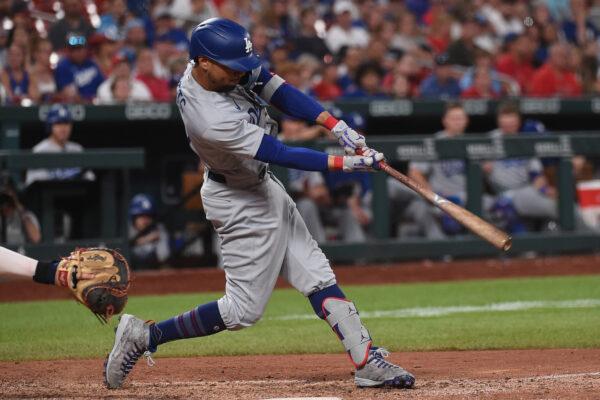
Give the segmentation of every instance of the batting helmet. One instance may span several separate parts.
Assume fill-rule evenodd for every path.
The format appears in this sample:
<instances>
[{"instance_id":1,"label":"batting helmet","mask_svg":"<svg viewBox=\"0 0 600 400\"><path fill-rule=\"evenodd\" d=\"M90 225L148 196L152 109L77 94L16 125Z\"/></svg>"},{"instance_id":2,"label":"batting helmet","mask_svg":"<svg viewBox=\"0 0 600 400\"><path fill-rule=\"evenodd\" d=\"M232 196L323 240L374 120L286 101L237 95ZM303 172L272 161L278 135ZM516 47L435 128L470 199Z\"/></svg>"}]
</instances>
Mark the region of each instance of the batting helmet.
<instances>
[{"instance_id":1,"label":"batting helmet","mask_svg":"<svg viewBox=\"0 0 600 400\"><path fill-rule=\"evenodd\" d=\"M46 127L49 132L52 126L53 125L59 123L72 123L72 116L68 108L61 104L55 104L49 109L46 119Z\"/></svg>"},{"instance_id":2,"label":"batting helmet","mask_svg":"<svg viewBox=\"0 0 600 400\"><path fill-rule=\"evenodd\" d=\"M194 60L198 57L203 56L237 71L247 72L259 66L261 62L258 56L254 53L252 43L248 32L245 28L233 21L223 18L212 18L204 21L195 27L191 35L189 53L190 59Z\"/></svg>"},{"instance_id":3,"label":"batting helmet","mask_svg":"<svg viewBox=\"0 0 600 400\"><path fill-rule=\"evenodd\" d=\"M154 203L151 197L145 194L136 194L132 199L130 203L129 209L129 213L130 219L140 215L155 215L155 208Z\"/></svg>"}]
</instances>

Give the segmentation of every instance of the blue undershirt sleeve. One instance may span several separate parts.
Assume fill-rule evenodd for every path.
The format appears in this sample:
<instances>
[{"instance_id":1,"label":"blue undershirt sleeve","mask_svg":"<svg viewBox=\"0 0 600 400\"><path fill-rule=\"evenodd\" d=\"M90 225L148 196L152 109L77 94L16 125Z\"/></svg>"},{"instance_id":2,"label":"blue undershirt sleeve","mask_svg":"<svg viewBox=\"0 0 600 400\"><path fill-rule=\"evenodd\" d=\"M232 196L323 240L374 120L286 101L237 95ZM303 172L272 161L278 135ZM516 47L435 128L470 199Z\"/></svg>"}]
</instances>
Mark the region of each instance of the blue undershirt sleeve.
<instances>
[{"instance_id":1,"label":"blue undershirt sleeve","mask_svg":"<svg viewBox=\"0 0 600 400\"><path fill-rule=\"evenodd\" d=\"M262 68L258 73L256 79L256 83L252 89L264 100L276 107L281 111L290 116L310 122L314 123L319 115L325 110L317 101L286 82L279 76L271 73Z\"/></svg>"},{"instance_id":2,"label":"blue undershirt sleeve","mask_svg":"<svg viewBox=\"0 0 600 400\"><path fill-rule=\"evenodd\" d=\"M299 147L291 147L284 144L280 141L273 137L265 134L254 158L255 159L263 162L270 163L290 168L308 171L324 171L328 170L328 154L310 149Z\"/></svg>"}]
</instances>

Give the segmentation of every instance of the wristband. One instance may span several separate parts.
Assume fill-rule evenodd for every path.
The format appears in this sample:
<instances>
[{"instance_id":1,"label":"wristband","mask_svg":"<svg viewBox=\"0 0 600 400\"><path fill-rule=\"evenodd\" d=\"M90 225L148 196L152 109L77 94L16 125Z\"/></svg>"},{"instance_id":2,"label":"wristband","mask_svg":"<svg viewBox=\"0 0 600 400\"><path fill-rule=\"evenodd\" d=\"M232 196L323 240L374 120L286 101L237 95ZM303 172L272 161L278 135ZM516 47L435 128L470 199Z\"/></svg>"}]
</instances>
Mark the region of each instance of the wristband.
<instances>
[{"instance_id":1,"label":"wristband","mask_svg":"<svg viewBox=\"0 0 600 400\"><path fill-rule=\"evenodd\" d=\"M35 282L49 284L54 285L56 278L56 273L58 262L56 261L50 262L46 262L38 261L33 279Z\"/></svg>"},{"instance_id":2,"label":"wristband","mask_svg":"<svg viewBox=\"0 0 600 400\"><path fill-rule=\"evenodd\" d=\"M327 129L332 130L339 121L334 117L330 115L324 122L323 124Z\"/></svg>"},{"instance_id":3,"label":"wristband","mask_svg":"<svg viewBox=\"0 0 600 400\"><path fill-rule=\"evenodd\" d=\"M332 171L336 171L343 170L344 162L344 156L335 156L329 155L328 158L328 169Z\"/></svg>"}]
</instances>

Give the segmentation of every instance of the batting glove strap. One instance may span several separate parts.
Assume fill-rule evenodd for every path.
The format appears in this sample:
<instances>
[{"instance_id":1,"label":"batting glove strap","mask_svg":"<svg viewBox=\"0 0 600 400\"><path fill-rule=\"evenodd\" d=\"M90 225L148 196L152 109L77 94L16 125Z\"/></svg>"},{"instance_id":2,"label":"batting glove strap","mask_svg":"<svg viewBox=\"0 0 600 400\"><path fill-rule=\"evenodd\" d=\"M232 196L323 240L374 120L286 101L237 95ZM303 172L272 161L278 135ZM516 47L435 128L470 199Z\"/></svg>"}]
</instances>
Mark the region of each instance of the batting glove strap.
<instances>
[{"instance_id":1,"label":"batting glove strap","mask_svg":"<svg viewBox=\"0 0 600 400\"><path fill-rule=\"evenodd\" d=\"M356 155L356 148L362 148L366 147L365 137L357 132L353 129L349 127L344 121L338 121L336 125L331 129L332 134L335 136L339 143L345 150L346 154L351 155Z\"/></svg>"}]
</instances>

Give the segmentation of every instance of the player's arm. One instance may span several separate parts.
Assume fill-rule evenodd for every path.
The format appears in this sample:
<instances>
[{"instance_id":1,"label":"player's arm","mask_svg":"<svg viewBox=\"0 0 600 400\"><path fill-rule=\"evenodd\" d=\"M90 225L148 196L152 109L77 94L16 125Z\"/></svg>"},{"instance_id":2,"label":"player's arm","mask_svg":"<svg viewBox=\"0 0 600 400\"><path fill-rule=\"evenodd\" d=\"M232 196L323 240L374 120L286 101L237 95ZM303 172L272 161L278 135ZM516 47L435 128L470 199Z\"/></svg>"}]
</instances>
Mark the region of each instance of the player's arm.
<instances>
[{"instance_id":1,"label":"player's arm","mask_svg":"<svg viewBox=\"0 0 600 400\"><path fill-rule=\"evenodd\" d=\"M270 73L262 68L258 68L250 74L246 85L263 99L273 105L286 114L312 123L316 123L329 129L336 138L347 154L354 155L357 149L362 149L362 154L376 153L367 147L364 136L349 127L344 121L338 120L327 111L316 101L288 83L278 75Z\"/></svg>"},{"instance_id":2,"label":"player's arm","mask_svg":"<svg viewBox=\"0 0 600 400\"><path fill-rule=\"evenodd\" d=\"M261 161L295 169L310 171L342 170L346 172L377 169L379 161L383 160L383 154L375 151L373 155L365 156L354 156L350 155L344 156L329 155L326 153L302 147L294 147L286 145L274 137L264 134L254 158Z\"/></svg>"}]
</instances>

